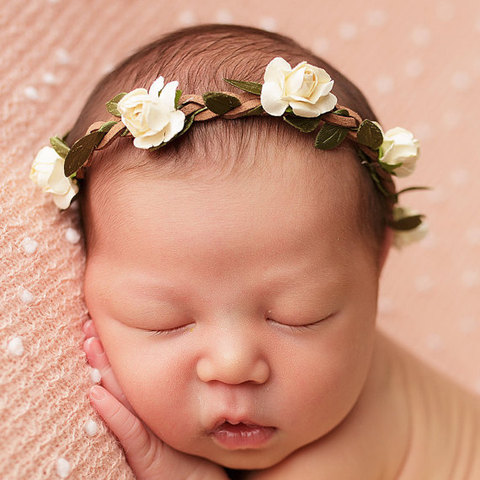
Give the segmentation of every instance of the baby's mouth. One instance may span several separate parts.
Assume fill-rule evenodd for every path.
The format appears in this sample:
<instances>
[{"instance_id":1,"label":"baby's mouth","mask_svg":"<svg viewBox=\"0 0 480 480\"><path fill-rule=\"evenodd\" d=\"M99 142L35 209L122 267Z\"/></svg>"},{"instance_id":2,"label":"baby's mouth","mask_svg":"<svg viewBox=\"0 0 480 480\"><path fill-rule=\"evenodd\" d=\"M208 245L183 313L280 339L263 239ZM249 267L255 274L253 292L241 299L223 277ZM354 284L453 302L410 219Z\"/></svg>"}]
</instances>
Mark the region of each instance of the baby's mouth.
<instances>
[{"instance_id":1,"label":"baby's mouth","mask_svg":"<svg viewBox=\"0 0 480 480\"><path fill-rule=\"evenodd\" d=\"M258 425L247 420L236 422L237 421L220 420L213 429L209 431L209 436L214 440L217 445L229 450L252 449L264 447L272 437L276 431L276 427Z\"/></svg>"}]
</instances>

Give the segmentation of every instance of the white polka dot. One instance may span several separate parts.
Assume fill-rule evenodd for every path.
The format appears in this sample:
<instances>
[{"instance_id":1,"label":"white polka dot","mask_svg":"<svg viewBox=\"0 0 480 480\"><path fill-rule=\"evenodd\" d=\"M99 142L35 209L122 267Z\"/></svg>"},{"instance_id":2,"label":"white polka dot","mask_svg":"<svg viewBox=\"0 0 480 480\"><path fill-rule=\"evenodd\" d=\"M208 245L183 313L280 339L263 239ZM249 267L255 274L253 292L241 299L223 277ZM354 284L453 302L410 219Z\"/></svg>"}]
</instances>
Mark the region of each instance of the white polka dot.
<instances>
[{"instance_id":1,"label":"white polka dot","mask_svg":"<svg viewBox=\"0 0 480 480\"><path fill-rule=\"evenodd\" d=\"M429 29L423 26L417 26L412 30L411 34L411 38L414 43L420 46L424 46L425 45L429 42L430 38L430 33Z\"/></svg>"},{"instance_id":2,"label":"white polka dot","mask_svg":"<svg viewBox=\"0 0 480 480\"><path fill-rule=\"evenodd\" d=\"M460 321L460 329L462 333L466 334L470 334L476 331L479 325L479 321L477 320L472 316L465 316L467 317L463 317Z\"/></svg>"},{"instance_id":3,"label":"white polka dot","mask_svg":"<svg viewBox=\"0 0 480 480\"><path fill-rule=\"evenodd\" d=\"M38 100L40 97L37 88L36 88L32 86L27 86L26 88L25 86L24 92L25 96L31 100Z\"/></svg>"},{"instance_id":4,"label":"white polka dot","mask_svg":"<svg viewBox=\"0 0 480 480\"><path fill-rule=\"evenodd\" d=\"M480 245L480 227L472 227L467 230L465 235L468 243L472 245Z\"/></svg>"},{"instance_id":5,"label":"white polka dot","mask_svg":"<svg viewBox=\"0 0 480 480\"><path fill-rule=\"evenodd\" d=\"M80 240L81 236L78 231L72 228L68 228L65 235L66 240L71 243L74 244L78 242Z\"/></svg>"},{"instance_id":6,"label":"white polka dot","mask_svg":"<svg viewBox=\"0 0 480 480\"><path fill-rule=\"evenodd\" d=\"M417 77L422 73L424 68L422 63L421 60L417 59L413 58L415 59L411 59L406 63L405 67L405 71L408 76L413 78Z\"/></svg>"},{"instance_id":7,"label":"white polka dot","mask_svg":"<svg viewBox=\"0 0 480 480\"><path fill-rule=\"evenodd\" d=\"M57 61L62 64L69 64L71 60L70 54L63 48L58 48L55 53Z\"/></svg>"},{"instance_id":8,"label":"white polka dot","mask_svg":"<svg viewBox=\"0 0 480 480\"><path fill-rule=\"evenodd\" d=\"M425 122L421 122L414 125L414 129L415 135L418 139L425 140L431 137L433 133L433 129L431 125L430 124Z\"/></svg>"},{"instance_id":9,"label":"white polka dot","mask_svg":"<svg viewBox=\"0 0 480 480\"><path fill-rule=\"evenodd\" d=\"M418 277L417 277L414 282L416 290L419 292L425 292L429 290L433 287L434 283L430 276L426 275L422 275Z\"/></svg>"},{"instance_id":10,"label":"white polka dot","mask_svg":"<svg viewBox=\"0 0 480 480\"><path fill-rule=\"evenodd\" d=\"M355 38L357 34L357 26L354 24L349 22L345 22L340 24L339 29L339 34L341 38L345 40L349 40Z\"/></svg>"},{"instance_id":11,"label":"white polka dot","mask_svg":"<svg viewBox=\"0 0 480 480\"><path fill-rule=\"evenodd\" d=\"M7 347L8 352L13 355L18 356L19 356L23 355L24 351L24 349L23 342L21 337L14 337L9 340Z\"/></svg>"},{"instance_id":12,"label":"white polka dot","mask_svg":"<svg viewBox=\"0 0 480 480\"><path fill-rule=\"evenodd\" d=\"M19 295L22 302L26 304L29 304L33 302L34 298L33 294L28 290L22 287L19 287Z\"/></svg>"},{"instance_id":13,"label":"white polka dot","mask_svg":"<svg viewBox=\"0 0 480 480\"><path fill-rule=\"evenodd\" d=\"M268 31L276 31L277 27L277 22L275 18L271 17L262 17L260 20L260 27Z\"/></svg>"},{"instance_id":14,"label":"white polka dot","mask_svg":"<svg viewBox=\"0 0 480 480\"><path fill-rule=\"evenodd\" d=\"M380 93L388 93L392 91L394 86L394 82L392 77L385 75L381 75L376 79L375 84L375 85L377 89Z\"/></svg>"},{"instance_id":15,"label":"white polka dot","mask_svg":"<svg viewBox=\"0 0 480 480\"><path fill-rule=\"evenodd\" d=\"M429 231L427 235L419 242L419 246L420 244L422 248L428 249L431 249L437 246L438 242L437 237L433 232Z\"/></svg>"},{"instance_id":16,"label":"white polka dot","mask_svg":"<svg viewBox=\"0 0 480 480\"><path fill-rule=\"evenodd\" d=\"M94 420L90 419L84 424L84 429L87 434L87 435L92 436L96 435L98 432L98 425Z\"/></svg>"},{"instance_id":17,"label":"white polka dot","mask_svg":"<svg viewBox=\"0 0 480 480\"><path fill-rule=\"evenodd\" d=\"M42 77L43 82L50 85L53 85L59 82L57 78L53 73L49 72L45 72Z\"/></svg>"},{"instance_id":18,"label":"white polka dot","mask_svg":"<svg viewBox=\"0 0 480 480\"><path fill-rule=\"evenodd\" d=\"M454 72L451 78L451 82L454 88L458 89L459 90L464 90L468 89L471 85L472 84L472 80L470 76L467 72L463 71L457 71L455 72Z\"/></svg>"},{"instance_id":19,"label":"white polka dot","mask_svg":"<svg viewBox=\"0 0 480 480\"><path fill-rule=\"evenodd\" d=\"M442 121L445 127L449 129L451 129L455 127L460 124L461 117L459 113L455 111L448 111L443 113L442 117Z\"/></svg>"},{"instance_id":20,"label":"white polka dot","mask_svg":"<svg viewBox=\"0 0 480 480\"><path fill-rule=\"evenodd\" d=\"M452 182L455 186L461 186L465 185L468 181L470 177L470 173L467 170L459 168L452 171L450 175Z\"/></svg>"},{"instance_id":21,"label":"white polka dot","mask_svg":"<svg viewBox=\"0 0 480 480\"><path fill-rule=\"evenodd\" d=\"M219 23L232 23L233 19L233 16L229 10L225 9L219 9L216 14L216 18Z\"/></svg>"},{"instance_id":22,"label":"white polka dot","mask_svg":"<svg viewBox=\"0 0 480 480\"><path fill-rule=\"evenodd\" d=\"M57 459L56 467L56 471L57 475L61 478L67 478L71 472L71 468L70 464L65 458L61 457Z\"/></svg>"},{"instance_id":23,"label":"white polka dot","mask_svg":"<svg viewBox=\"0 0 480 480\"><path fill-rule=\"evenodd\" d=\"M29 254L33 254L36 250L38 246L38 242L34 240L29 237L27 237L21 242L21 246L25 252L25 253Z\"/></svg>"},{"instance_id":24,"label":"white polka dot","mask_svg":"<svg viewBox=\"0 0 480 480\"><path fill-rule=\"evenodd\" d=\"M313 47L314 52L320 55L324 54L328 51L329 47L329 42L328 38L322 37L318 37L314 40Z\"/></svg>"},{"instance_id":25,"label":"white polka dot","mask_svg":"<svg viewBox=\"0 0 480 480\"><path fill-rule=\"evenodd\" d=\"M480 284L480 276L477 270L467 270L463 272L461 277L463 285L467 287L474 287Z\"/></svg>"},{"instance_id":26,"label":"white polka dot","mask_svg":"<svg viewBox=\"0 0 480 480\"><path fill-rule=\"evenodd\" d=\"M196 19L195 16L194 12L190 10L185 10L179 15L178 19L181 24L186 25L190 25L194 24Z\"/></svg>"},{"instance_id":27,"label":"white polka dot","mask_svg":"<svg viewBox=\"0 0 480 480\"><path fill-rule=\"evenodd\" d=\"M377 27L383 26L385 24L387 17L386 12L382 10L376 9L378 10L372 10L368 12L367 12L366 16L367 22L370 26Z\"/></svg>"},{"instance_id":28,"label":"white polka dot","mask_svg":"<svg viewBox=\"0 0 480 480\"><path fill-rule=\"evenodd\" d=\"M91 368L90 371L90 378L93 383L100 383L101 379L101 374L99 370L95 368Z\"/></svg>"},{"instance_id":29,"label":"white polka dot","mask_svg":"<svg viewBox=\"0 0 480 480\"><path fill-rule=\"evenodd\" d=\"M440 335L435 333L431 333L427 335L426 340L426 344L427 348L433 351L438 351L442 349L444 345L444 343Z\"/></svg>"},{"instance_id":30,"label":"white polka dot","mask_svg":"<svg viewBox=\"0 0 480 480\"><path fill-rule=\"evenodd\" d=\"M451 20L453 18L455 10L454 6L451 2L445 1L441 1L437 3L436 12L439 19L445 21Z\"/></svg>"},{"instance_id":31,"label":"white polka dot","mask_svg":"<svg viewBox=\"0 0 480 480\"><path fill-rule=\"evenodd\" d=\"M447 197L443 189L439 186L435 186L432 190L428 191L428 196L426 197L431 203L436 204L444 203L445 202Z\"/></svg>"}]
</instances>

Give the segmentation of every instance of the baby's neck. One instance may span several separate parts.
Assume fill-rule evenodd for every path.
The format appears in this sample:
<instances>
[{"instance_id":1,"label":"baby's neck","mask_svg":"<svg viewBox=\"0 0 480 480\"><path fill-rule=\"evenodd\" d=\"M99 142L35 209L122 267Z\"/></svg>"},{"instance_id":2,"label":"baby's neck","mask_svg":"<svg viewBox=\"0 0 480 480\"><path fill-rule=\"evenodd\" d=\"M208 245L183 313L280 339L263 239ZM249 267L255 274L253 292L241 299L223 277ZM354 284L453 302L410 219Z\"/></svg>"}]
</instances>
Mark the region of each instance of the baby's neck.
<instances>
[{"instance_id":1,"label":"baby's neck","mask_svg":"<svg viewBox=\"0 0 480 480\"><path fill-rule=\"evenodd\" d=\"M391 342L389 349L405 381L405 392L403 396L408 401L409 411L410 437L404 462L396 477L391 477L397 480L412 480L420 478L430 478L450 480L457 478L472 480L480 477L480 459L478 455L480 448L480 399L436 370L421 362L414 356Z\"/></svg>"}]
</instances>

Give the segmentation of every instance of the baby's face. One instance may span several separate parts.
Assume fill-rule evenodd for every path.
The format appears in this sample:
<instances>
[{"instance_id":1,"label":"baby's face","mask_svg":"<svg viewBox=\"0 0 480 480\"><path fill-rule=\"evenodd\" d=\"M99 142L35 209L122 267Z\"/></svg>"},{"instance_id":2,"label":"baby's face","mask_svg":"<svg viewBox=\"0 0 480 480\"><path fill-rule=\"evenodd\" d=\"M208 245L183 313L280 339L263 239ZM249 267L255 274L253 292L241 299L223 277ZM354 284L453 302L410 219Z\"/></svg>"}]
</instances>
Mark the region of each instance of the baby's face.
<instances>
[{"instance_id":1,"label":"baby's face","mask_svg":"<svg viewBox=\"0 0 480 480\"><path fill-rule=\"evenodd\" d=\"M294 162L286 151L278 152L270 171L255 170L241 178L208 181L179 179L122 179L111 187L104 206L95 207L95 220L99 242L88 257L85 281L86 302L115 374L135 412L164 441L176 449L234 468L252 469L273 466L295 450L323 436L342 421L356 402L367 375L373 346L378 277L374 259L353 227L345 209L354 208L348 193L334 200L334 186L301 162Z\"/></svg>"}]
</instances>

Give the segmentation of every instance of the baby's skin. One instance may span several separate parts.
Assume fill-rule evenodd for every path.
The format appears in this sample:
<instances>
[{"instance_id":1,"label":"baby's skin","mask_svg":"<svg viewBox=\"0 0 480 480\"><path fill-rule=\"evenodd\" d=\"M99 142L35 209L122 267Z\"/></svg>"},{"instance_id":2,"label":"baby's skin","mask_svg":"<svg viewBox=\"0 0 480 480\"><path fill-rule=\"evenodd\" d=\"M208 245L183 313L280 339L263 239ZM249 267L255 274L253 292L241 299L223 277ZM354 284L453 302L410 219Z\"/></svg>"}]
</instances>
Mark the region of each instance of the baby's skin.
<instances>
[{"instance_id":1,"label":"baby's skin","mask_svg":"<svg viewBox=\"0 0 480 480\"><path fill-rule=\"evenodd\" d=\"M208 171L188 179L160 174L155 178L123 175L109 182L108 191L92 188L93 218L97 239L87 258L84 293L91 320L83 326L87 337L84 347L89 363L102 372L102 386L94 386L89 394L92 404L123 445L127 460L138 479L212 480L228 478L224 466L238 471L238 478L306 480L472 480L480 478L480 400L421 363L376 329L378 280L391 243L389 231L379 257L358 230L355 187L349 183L359 172L351 151L340 149L326 153L310 148L296 152L268 142L254 153L259 164L238 175L211 178Z\"/></svg>"},{"instance_id":2,"label":"baby's skin","mask_svg":"<svg viewBox=\"0 0 480 480\"><path fill-rule=\"evenodd\" d=\"M272 479L339 480L416 480L420 479L445 480L475 480L480 478L480 405L479 398L422 362L380 331L377 331L375 354L372 359L372 365L365 387L354 408L336 428L320 439L294 452L280 463L267 469L240 473L237 478L256 480ZM90 365L101 370L103 387L94 386L89 394L93 405L122 443L129 463L139 479L228 479L223 470L212 464L167 448L134 414L114 376L92 321L88 319L83 328L86 338L84 346Z\"/></svg>"}]
</instances>

